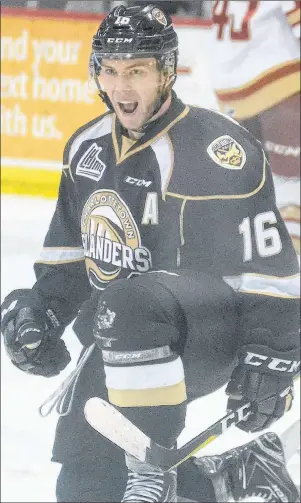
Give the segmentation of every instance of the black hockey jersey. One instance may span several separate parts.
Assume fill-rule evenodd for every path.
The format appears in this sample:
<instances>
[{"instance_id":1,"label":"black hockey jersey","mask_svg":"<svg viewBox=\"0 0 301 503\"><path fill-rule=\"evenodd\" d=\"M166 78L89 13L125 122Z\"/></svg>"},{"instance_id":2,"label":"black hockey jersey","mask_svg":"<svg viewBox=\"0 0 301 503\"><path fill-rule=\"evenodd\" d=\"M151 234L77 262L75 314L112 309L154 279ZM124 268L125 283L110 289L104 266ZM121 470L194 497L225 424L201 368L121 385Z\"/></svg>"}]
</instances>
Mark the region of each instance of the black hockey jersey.
<instances>
[{"instance_id":1,"label":"black hockey jersey","mask_svg":"<svg viewBox=\"0 0 301 503\"><path fill-rule=\"evenodd\" d=\"M186 269L205 272L224 279L243 296L246 323L250 325L259 323L280 334L297 330L299 301L298 262L286 228L276 207L272 180L266 156L259 142L234 121L219 113L202 108L186 106L173 94L172 104L167 113L149 126L142 138L135 142L127 137L114 113L108 112L80 128L69 140L64 151L63 170L56 209L47 234L40 259L34 264L37 280L34 288L41 290L46 297L59 299L64 307L64 322L68 323L93 290L103 290L112 281L155 270L169 270Z\"/></svg>"}]
</instances>

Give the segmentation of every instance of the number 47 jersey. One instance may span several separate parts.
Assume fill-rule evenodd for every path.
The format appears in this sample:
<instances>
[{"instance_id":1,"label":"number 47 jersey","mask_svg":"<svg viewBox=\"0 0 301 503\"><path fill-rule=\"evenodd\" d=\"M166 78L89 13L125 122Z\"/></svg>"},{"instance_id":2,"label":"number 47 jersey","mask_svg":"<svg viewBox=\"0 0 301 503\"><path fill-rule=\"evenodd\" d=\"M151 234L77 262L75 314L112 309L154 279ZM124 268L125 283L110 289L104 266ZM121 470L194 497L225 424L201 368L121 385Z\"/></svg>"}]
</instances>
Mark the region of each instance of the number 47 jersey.
<instances>
[{"instance_id":1,"label":"number 47 jersey","mask_svg":"<svg viewBox=\"0 0 301 503\"><path fill-rule=\"evenodd\" d=\"M57 205L40 258L35 265L37 280L34 288L41 290L47 298L54 297L64 302L75 315L79 306L91 294L91 290L103 290L113 281L158 270L173 274L185 274L185 270L207 273L223 279L241 295L256 327L268 326L273 333L295 332L298 321L299 294L298 263L290 238L276 206L272 177L262 146L248 131L220 113L201 108L186 106L174 94L169 110L147 130L143 137L135 143L127 138L115 114L109 112L79 129L68 142L64 154L64 166Z\"/></svg>"},{"instance_id":2,"label":"number 47 jersey","mask_svg":"<svg viewBox=\"0 0 301 503\"><path fill-rule=\"evenodd\" d=\"M213 23L212 34L213 40L211 48L210 61L213 87L218 99L221 111L230 114L238 120L249 118L273 106L300 91L300 1L284 0L271 1L259 0L251 1L243 0L237 1L223 0L213 2L213 11L212 15Z\"/></svg>"}]
</instances>

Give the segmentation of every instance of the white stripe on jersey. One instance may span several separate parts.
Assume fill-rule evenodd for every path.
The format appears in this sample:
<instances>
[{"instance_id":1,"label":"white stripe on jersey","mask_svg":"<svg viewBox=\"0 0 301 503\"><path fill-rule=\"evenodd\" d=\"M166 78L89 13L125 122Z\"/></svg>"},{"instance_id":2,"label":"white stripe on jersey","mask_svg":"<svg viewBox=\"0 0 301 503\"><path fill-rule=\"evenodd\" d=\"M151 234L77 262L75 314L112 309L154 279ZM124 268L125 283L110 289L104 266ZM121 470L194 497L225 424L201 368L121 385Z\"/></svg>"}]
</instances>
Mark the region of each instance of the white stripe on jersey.
<instances>
[{"instance_id":1,"label":"white stripe on jersey","mask_svg":"<svg viewBox=\"0 0 301 503\"><path fill-rule=\"evenodd\" d=\"M61 263L79 260L83 260L85 258L84 251L83 247L60 247L56 248L44 247L40 255L40 259L36 263L42 262L45 263Z\"/></svg>"},{"instance_id":2,"label":"white stripe on jersey","mask_svg":"<svg viewBox=\"0 0 301 503\"><path fill-rule=\"evenodd\" d=\"M69 154L69 166L71 163L72 159L76 153L78 149L84 141L89 140L97 139L103 136L110 134L112 131L112 126L113 114L109 114L100 119L97 123L93 125L86 129L76 137L71 147Z\"/></svg>"},{"instance_id":3,"label":"white stripe on jersey","mask_svg":"<svg viewBox=\"0 0 301 503\"><path fill-rule=\"evenodd\" d=\"M225 282L229 284L234 290L244 293L250 293L262 295L269 295L277 297L292 298L300 298L300 278L298 274L292 276L282 277L262 275L251 273L245 273L238 276L228 276L223 278Z\"/></svg>"},{"instance_id":4,"label":"white stripe on jersey","mask_svg":"<svg viewBox=\"0 0 301 503\"><path fill-rule=\"evenodd\" d=\"M173 148L170 140L168 134L166 134L154 142L150 145L154 152L156 156L160 171L161 177L161 188L163 196L167 190L171 176L173 168L174 160Z\"/></svg>"},{"instance_id":5,"label":"white stripe on jersey","mask_svg":"<svg viewBox=\"0 0 301 503\"><path fill-rule=\"evenodd\" d=\"M184 372L182 360L179 356L177 359L172 361L149 365L125 366L120 367L104 365L106 377L106 386L111 389L128 390L139 390L157 388L176 385L184 380Z\"/></svg>"}]
</instances>

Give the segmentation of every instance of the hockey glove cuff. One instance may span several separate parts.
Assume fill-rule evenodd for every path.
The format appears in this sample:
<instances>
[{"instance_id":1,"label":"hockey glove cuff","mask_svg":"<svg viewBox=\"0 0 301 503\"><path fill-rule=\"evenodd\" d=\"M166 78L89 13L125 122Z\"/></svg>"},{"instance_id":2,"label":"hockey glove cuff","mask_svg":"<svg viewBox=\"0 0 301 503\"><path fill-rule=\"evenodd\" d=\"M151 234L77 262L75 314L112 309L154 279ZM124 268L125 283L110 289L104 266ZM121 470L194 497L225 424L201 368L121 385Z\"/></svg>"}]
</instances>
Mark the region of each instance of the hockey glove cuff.
<instances>
[{"instance_id":1,"label":"hockey glove cuff","mask_svg":"<svg viewBox=\"0 0 301 503\"><path fill-rule=\"evenodd\" d=\"M239 363L232 373L231 378L226 389L226 393L229 397L228 402L228 411L237 408L241 404L247 402L251 402L252 406L252 413L246 420L239 423L238 427L244 431L255 432L268 427L275 421L291 408L293 397L293 378L298 373L300 366L300 358L299 351L295 349L288 351L277 351L269 348L263 345L251 344L243 346L239 351L238 356Z\"/></svg>"},{"instance_id":2,"label":"hockey glove cuff","mask_svg":"<svg viewBox=\"0 0 301 503\"><path fill-rule=\"evenodd\" d=\"M2 319L1 330L3 334L5 348L9 357L14 365L24 371L34 374L49 377L56 375L70 362L70 356L63 341L60 338L64 329L52 306L47 306L46 302L38 292L30 289L20 289L12 292L5 298L1 308L1 315Z\"/></svg>"}]
</instances>

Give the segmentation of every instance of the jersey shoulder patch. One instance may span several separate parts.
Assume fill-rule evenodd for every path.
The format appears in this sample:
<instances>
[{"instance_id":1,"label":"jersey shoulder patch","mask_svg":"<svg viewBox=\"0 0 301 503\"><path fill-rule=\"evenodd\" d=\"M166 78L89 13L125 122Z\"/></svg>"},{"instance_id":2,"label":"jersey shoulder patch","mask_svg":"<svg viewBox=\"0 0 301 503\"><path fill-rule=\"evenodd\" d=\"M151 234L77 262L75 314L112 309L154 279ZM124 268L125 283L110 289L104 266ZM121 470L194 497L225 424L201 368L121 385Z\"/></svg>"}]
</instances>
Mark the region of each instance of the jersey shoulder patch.
<instances>
[{"instance_id":1,"label":"jersey shoulder patch","mask_svg":"<svg viewBox=\"0 0 301 503\"><path fill-rule=\"evenodd\" d=\"M267 161L261 145L247 130L232 119L218 112L204 108L192 107L185 126L187 132L189 129L189 135L182 129L174 139L175 151L175 159L179 159L179 168L175 169L168 190L170 192L178 192L182 189L183 198L187 195L193 198L208 199L225 199L249 197L259 191L264 184L267 166ZM182 166L186 166L185 177L180 172Z\"/></svg>"},{"instance_id":2,"label":"jersey shoulder patch","mask_svg":"<svg viewBox=\"0 0 301 503\"><path fill-rule=\"evenodd\" d=\"M224 134L214 139L208 146L206 150L211 159L219 166L225 169L238 170L242 169L244 167L247 158L245 150L239 142L232 136L228 134Z\"/></svg>"}]
</instances>

